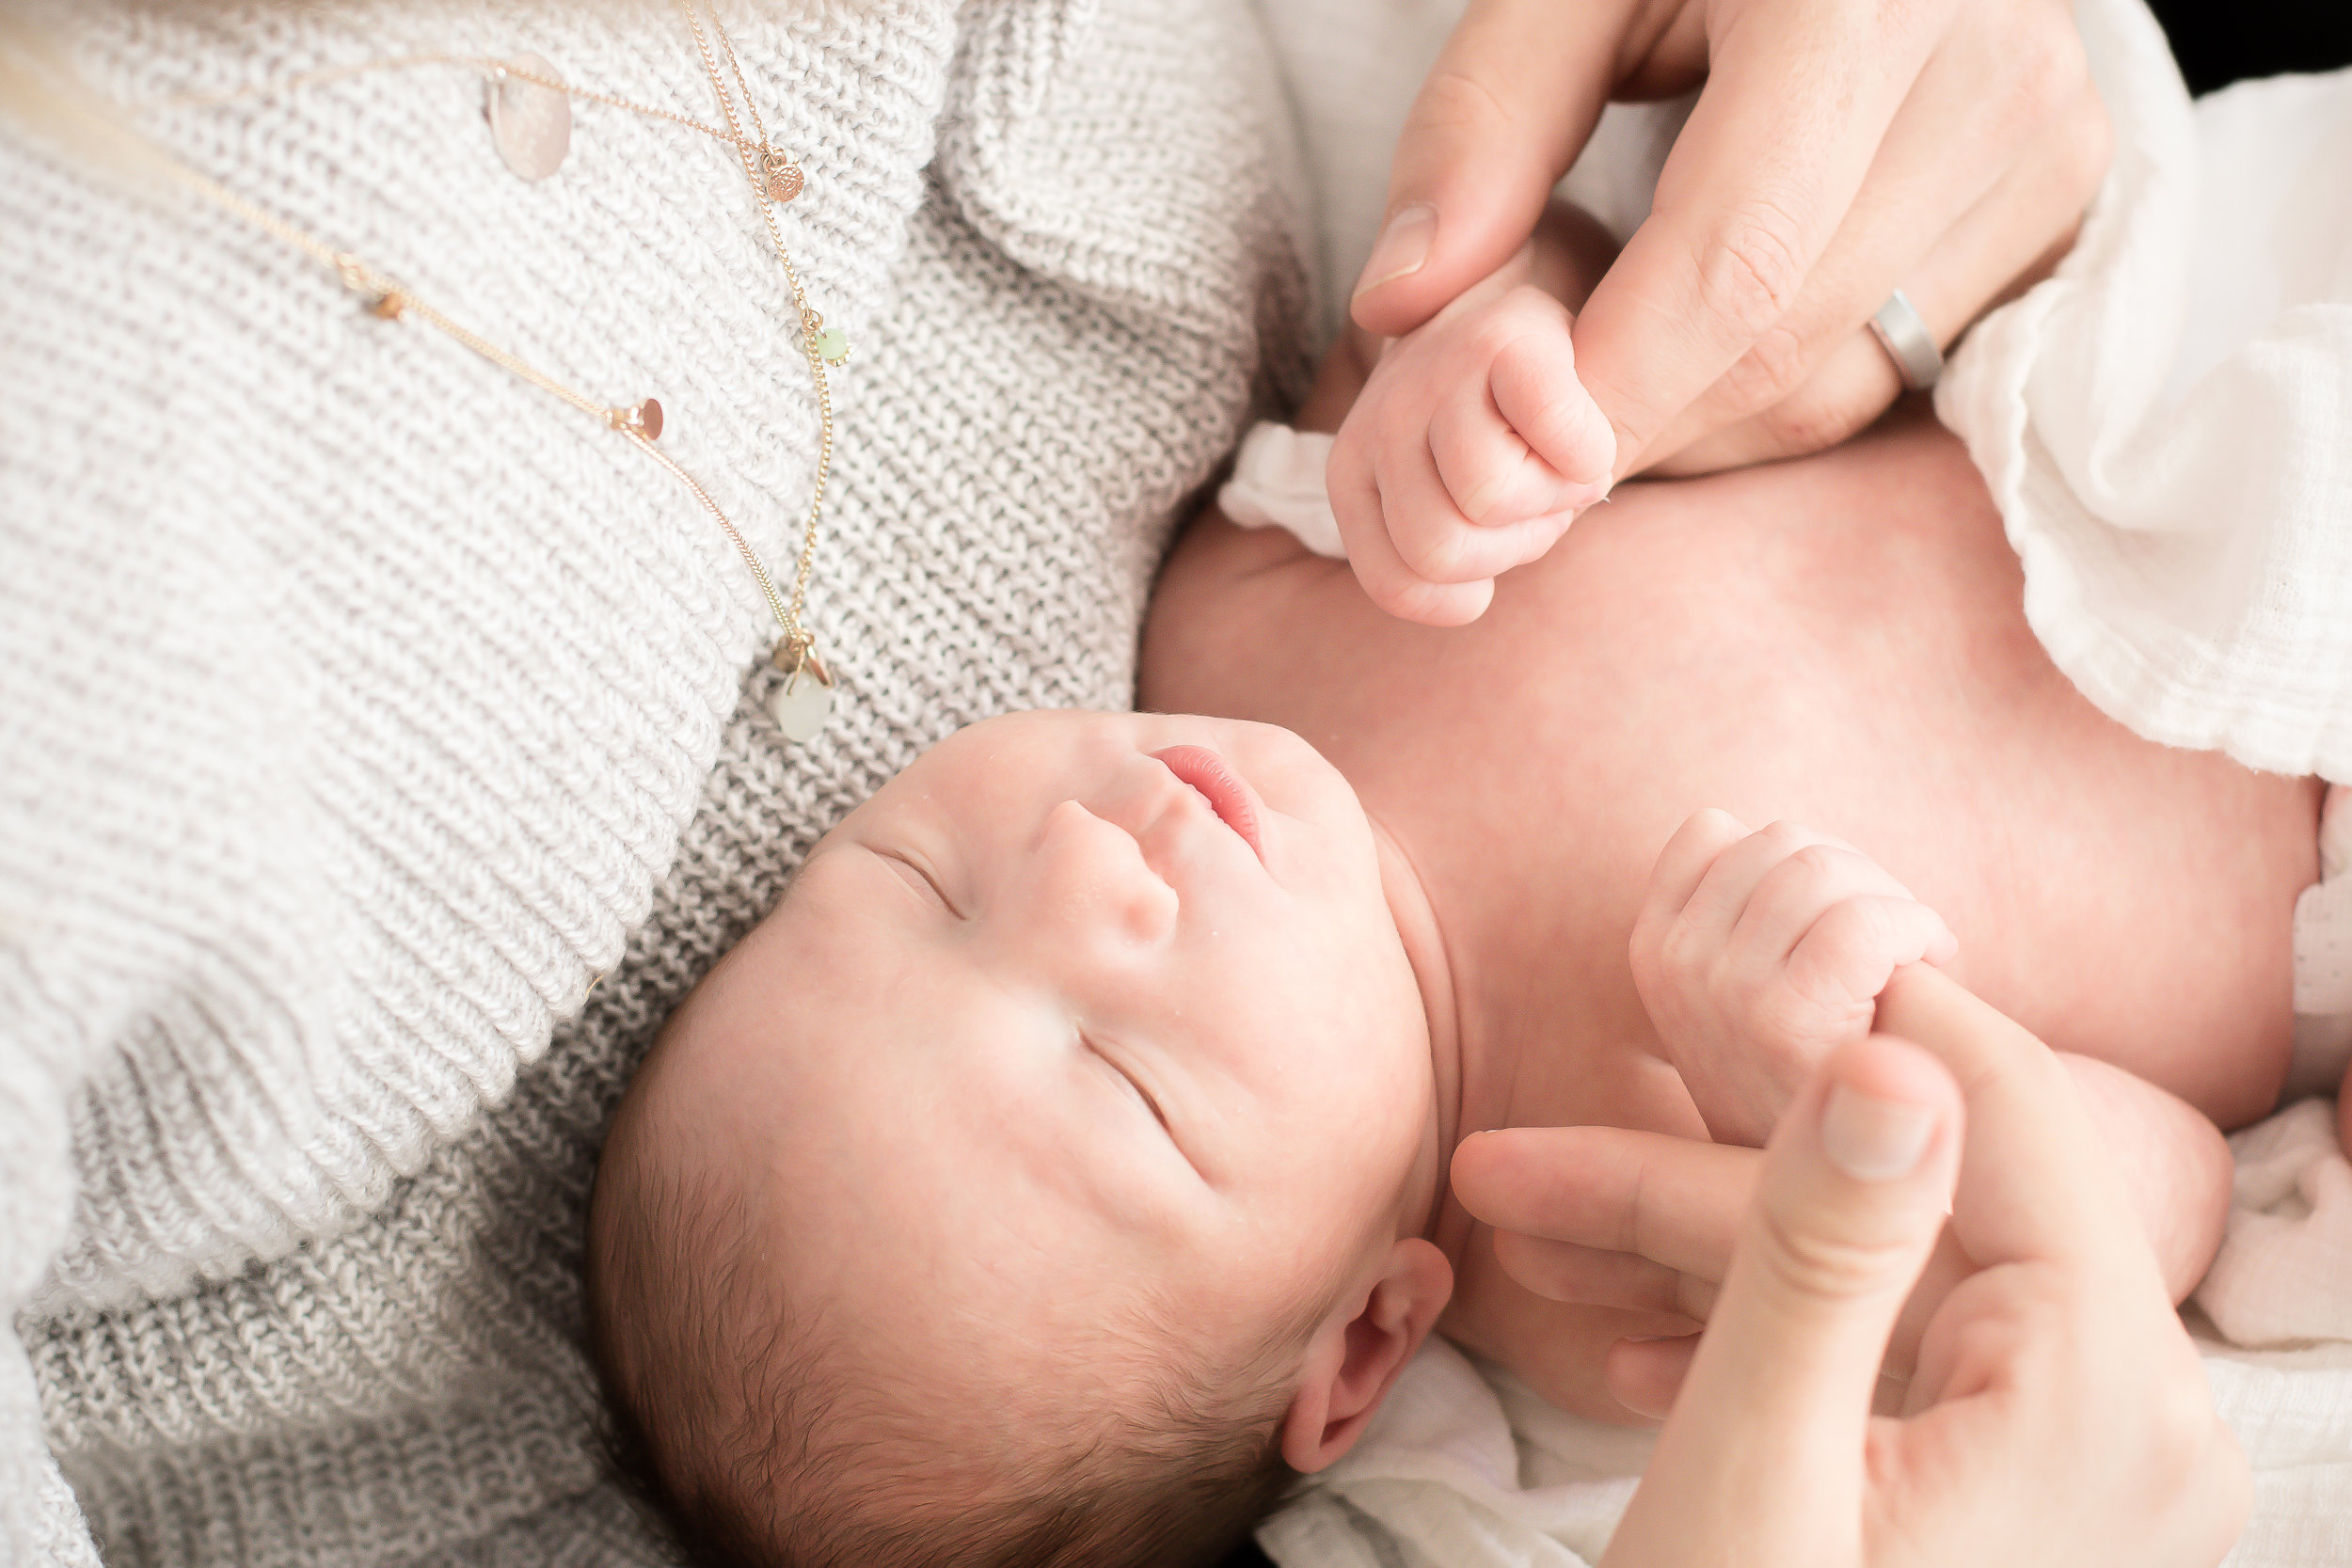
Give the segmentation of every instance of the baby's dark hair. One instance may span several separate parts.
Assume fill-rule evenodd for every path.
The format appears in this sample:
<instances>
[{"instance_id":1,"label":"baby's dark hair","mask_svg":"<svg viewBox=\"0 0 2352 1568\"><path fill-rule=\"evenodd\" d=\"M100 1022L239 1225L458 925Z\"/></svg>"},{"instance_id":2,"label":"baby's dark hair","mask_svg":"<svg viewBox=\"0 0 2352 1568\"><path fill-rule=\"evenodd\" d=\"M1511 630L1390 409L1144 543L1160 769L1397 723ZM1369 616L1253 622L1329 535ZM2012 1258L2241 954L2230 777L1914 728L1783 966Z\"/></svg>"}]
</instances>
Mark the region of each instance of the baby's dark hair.
<instances>
[{"instance_id":1,"label":"baby's dark hair","mask_svg":"<svg viewBox=\"0 0 2352 1568\"><path fill-rule=\"evenodd\" d=\"M1100 1400L1059 1432L1008 1433L1003 1452L936 1465L915 1450L914 1415L942 1396L883 1370L881 1356L860 1355L822 1305L796 1301L754 1198L734 1183L698 1180L663 1156L638 1105L619 1117L598 1169L590 1214L587 1287L590 1345L605 1397L609 1453L617 1476L707 1568L1168 1568L1219 1562L1281 1498L1295 1478L1279 1454L1278 1427L1310 1322L1296 1312L1238 1375L1197 1367L1162 1375L1136 1409L1105 1412Z\"/></svg>"}]
</instances>

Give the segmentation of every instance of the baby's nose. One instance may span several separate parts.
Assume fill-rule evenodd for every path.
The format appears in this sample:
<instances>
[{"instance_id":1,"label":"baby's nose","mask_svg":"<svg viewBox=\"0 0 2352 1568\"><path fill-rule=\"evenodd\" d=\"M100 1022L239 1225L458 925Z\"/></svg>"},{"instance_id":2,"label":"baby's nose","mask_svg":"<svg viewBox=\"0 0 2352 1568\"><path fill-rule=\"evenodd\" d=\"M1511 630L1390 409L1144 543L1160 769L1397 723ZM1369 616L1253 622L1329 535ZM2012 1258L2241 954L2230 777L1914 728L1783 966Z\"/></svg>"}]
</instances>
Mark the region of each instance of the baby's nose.
<instances>
[{"instance_id":1,"label":"baby's nose","mask_svg":"<svg viewBox=\"0 0 2352 1568\"><path fill-rule=\"evenodd\" d=\"M1175 891L1152 869L1136 836L1127 829L1094 814L1074 799L1061 803L1048 816L1045 834L1048 872L1044 893L1053 912L1074 928L1071 938L1080 945L1109 940L1126 947L1151 946L1165 942L1174 931L1179 907Z\"/></svg>"}]
</instances>

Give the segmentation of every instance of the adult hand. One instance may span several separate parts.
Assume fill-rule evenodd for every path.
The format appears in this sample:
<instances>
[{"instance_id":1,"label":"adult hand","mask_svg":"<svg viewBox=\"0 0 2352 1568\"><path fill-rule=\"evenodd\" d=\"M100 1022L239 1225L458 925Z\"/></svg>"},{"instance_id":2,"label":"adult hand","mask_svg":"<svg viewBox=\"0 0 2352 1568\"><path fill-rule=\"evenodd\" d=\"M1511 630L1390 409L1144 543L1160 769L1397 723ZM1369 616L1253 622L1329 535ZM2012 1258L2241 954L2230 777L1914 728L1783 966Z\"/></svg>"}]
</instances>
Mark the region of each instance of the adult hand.
<instances>
[{"instance_id":1,"label":"adult hand","mask_svg":"<svg viewBox=\"0 0 2352 1568\"><path fill-rule=\"evenodd\" d=\"M1577 373L1615 429L1617 478L1641 469L1694 473L1822 449L1868 424L1903 388L1865 324L1899 286L1943 345L2019 280L2062 251L2106 166L2109 132L2065 0L1472 0L1411 110L1393 165L1385 230L1360 279L1352 312L1365 329L1393 337L1418 326L1518 248L1611 98L1658 98L1706 86L1664 167L1652 209L1574 325Z\"/></svg>"},{"instance_id":2,"label":"adult hand","mask_svg":"<svg viewBox=\"0 0 2352 1568\"><path fill-rule=\"evenodd\" d=\"M1754 1188L1695 1349L1667 1340L1618 1347L1680 1386L1645 1480L1603 1561L1610 1568L1639 1564L2129 1564L2143 1568L2217 1563L2243 1524L2249 1479L2099 1140L2062 1068L2042 1044L1940 975L1915 968L1889 986L1880 1018L1933 1051L1879 1035L1839 1049L1805 1085L1756 1168ZM1562 1192L1557 1129L1484 1133L1456 1153L1454 1184L1473 1214L1538 1230L1514 1269L1556 1243L1540 1211ZM1957 1244L1973 1269L1933 1309L1899 1418L1871 1415L1883 1350L1943 1226L1947 1194ZM1704 1272L1705 1224L1628 1195L1621 1233L1675 1273ZM1565 1228L1589 1237L1589 1212Z\"/></svg>"}]
</instances>

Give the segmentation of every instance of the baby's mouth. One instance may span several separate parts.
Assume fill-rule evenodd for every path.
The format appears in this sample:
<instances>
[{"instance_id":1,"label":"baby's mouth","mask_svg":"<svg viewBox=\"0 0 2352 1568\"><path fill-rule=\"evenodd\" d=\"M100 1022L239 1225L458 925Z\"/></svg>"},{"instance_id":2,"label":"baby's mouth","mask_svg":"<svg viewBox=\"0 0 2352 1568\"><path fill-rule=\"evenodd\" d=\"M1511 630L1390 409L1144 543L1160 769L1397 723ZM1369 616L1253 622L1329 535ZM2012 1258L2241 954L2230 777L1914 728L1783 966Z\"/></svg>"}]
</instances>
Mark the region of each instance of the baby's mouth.
<instances>
[{"instance_id":1,"label":"baby's mouth","mask_svg":"<svg viewBox=\"0 0 2352 1568\"><path fill-rule=\"evenodd\" d=\"M1221 755L1204 747L1185 743L1150 753L1178 779L1200 794L1219 819L1247 843L1263 865L1264 855L1261 828L1261 805L1253 789Z\"/></svg>"}]
</instances>

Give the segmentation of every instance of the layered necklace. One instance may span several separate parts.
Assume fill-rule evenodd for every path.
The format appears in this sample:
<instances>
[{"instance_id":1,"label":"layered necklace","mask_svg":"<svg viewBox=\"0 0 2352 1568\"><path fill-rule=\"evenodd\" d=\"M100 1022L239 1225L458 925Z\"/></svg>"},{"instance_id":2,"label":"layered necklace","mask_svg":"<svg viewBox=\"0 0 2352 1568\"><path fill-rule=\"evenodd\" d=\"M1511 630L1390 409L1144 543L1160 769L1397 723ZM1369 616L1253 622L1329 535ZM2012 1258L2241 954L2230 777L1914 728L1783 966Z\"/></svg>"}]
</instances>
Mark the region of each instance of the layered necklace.
<instances>
[{"instance_id":1,"label":"layered necklace","mask_svg":"<svg viewBox=\"0 0 2352 1568\"><path fill-rule=\"evenodd\" d=\"M427 325L480 357L568 404L618 434L675 479L718 524L750 570L779 628L771 657L782 677L768 692L767 707L787 741L805 742L820 732L834 706L834 678L803 622L835 436L827 369L849 356L848 340L814 309L784 242L776 209L802 194L806 180L799 162L770 140L735 48L714 8L707 28L694 0L675 0L719 103L723 129L678 113L570 86L536 55L498 59L449 55L416 55L324 70L239 92L166 101L185 106L276 93L368 72L434 66L458 66L479 71L487 82L486 119L501 157L518 177L532 182L552 176L568 155L572 99L582 99L679 125L728 143L737 154L791 293L802 349L814 388L820 430L811 496L789 594L783 592L748 542L699 482L659 446L665 416L655 397L612 405L576 390L460 324L360 257L310 234L143 140L144 150L171 180L324 265L380 320Z\"/></svg>"}]
</instances>

